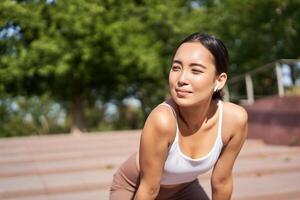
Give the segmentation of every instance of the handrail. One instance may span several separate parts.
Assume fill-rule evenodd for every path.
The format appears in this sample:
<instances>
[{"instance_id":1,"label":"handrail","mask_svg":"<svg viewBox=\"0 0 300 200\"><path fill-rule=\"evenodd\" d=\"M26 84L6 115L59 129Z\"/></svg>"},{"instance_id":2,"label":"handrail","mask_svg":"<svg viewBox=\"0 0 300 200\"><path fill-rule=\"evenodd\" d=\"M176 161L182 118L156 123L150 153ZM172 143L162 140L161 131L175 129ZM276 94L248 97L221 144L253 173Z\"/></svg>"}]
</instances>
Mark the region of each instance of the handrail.
<instances>
[{"instance_id":1,"label":"handrail","mask_svg":"<svg viewBox=\"0 0 300 200\"><path fill-rule=\"evenodd\" d=\"M249 71L239 75L235 76L229 80L228 79L228 84L233 83L240 80L240 79L244 79L245 75L247 74L252 75L258 72L274 67L277 64L275 63L283 64L281 63L287 64L291 64L296 62L300 62L300 59L280 59L275 61L274 61L270 63L266 64L262 66Z\"/></svg>"},{"instance_id":2,"label":"handrail","mask_svg":"<svg viewBox=\"0 0 300 200\"><path fill-rule=\"evenodd\" d=\"M282 74L281 65L284 64L289 64L300 63L300 59L280 59L267 64L257 68L231 78L226 85L225 90L225 95L227 100L231 99L230 98L229 89L229 85L241 80L244 79L246 86L247 100L245 101L249 104L255 103L254 102L254 90L253 86L252 75L256 74L257 73L271 68L275 68L277 82L278 92L278 96L284 96L284 87L282 78Z\"/></svg>"}]
</instances>

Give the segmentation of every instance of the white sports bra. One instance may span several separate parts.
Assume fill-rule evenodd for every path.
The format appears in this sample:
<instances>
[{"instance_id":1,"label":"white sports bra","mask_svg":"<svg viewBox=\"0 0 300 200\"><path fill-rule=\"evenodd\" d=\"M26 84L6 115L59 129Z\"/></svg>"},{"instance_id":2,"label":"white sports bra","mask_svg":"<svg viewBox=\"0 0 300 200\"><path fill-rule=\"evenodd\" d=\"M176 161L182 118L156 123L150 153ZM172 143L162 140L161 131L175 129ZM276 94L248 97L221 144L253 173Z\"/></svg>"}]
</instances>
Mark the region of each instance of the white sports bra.
<instances>
[{"instance_id":1,"label":"white sports bra","mask_svg":"<svg viewBox=\"0 0 300 200\"><path fill-rule=\"evenodd\" d=\"M166 185L178 184L183 183L190 182L196 179L199 175L208 171L214 166L221 152L223 145L221 133L222 129L222 102L220 99L218 102L218 131L216 140L212 148L208 154L199 158L193 159L185 155L180 149L178 141L179 137L179 131L176 113L172 106L166 103L162 103L161 105L165 105L171 108L176 118L177 127L176 134L175 138L172 144L169 148L168 156L165 162L163 173L161 179L161 184Z\"/></svg>"}]
</instances>

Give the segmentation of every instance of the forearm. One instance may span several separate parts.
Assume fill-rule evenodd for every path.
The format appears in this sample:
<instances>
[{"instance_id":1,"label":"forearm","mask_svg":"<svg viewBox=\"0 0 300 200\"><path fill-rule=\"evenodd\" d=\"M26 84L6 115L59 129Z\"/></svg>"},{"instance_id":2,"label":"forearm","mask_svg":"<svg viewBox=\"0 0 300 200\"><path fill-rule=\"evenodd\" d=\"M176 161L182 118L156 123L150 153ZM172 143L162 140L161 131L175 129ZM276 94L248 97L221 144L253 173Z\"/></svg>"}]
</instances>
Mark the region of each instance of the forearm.
<instances>
[{"instance_id":1,"label":"forearm","mask_svg":"<svg viewBox=\"0 0 300 200\"><path fill-rule=\"evenodd\" d=\"M230 180L229 182L212 185L212 200L230 200L231 198L232 193L233 189L233 182Z\"/></svg>"}]
</instances>

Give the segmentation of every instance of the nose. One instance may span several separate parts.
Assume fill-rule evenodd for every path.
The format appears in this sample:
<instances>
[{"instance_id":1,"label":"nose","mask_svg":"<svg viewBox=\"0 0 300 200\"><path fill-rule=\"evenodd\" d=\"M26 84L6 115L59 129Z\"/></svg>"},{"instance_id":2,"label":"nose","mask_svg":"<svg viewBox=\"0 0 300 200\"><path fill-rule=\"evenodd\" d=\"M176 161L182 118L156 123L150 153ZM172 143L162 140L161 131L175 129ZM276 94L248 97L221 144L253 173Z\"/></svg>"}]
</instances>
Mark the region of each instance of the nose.
<instances>
[{"instance_id":1,"label":"nose","mask_svg":"<svg viewBox=\"0 0 300 200\"><path fill-rule=\"evenodd\" d=\"M177 81L178 86L181 86L189 84L188 83L187 79L187 75L186 71L183 70L180 75L178 79L178 83Z\"/></svg>"}]
</instances>

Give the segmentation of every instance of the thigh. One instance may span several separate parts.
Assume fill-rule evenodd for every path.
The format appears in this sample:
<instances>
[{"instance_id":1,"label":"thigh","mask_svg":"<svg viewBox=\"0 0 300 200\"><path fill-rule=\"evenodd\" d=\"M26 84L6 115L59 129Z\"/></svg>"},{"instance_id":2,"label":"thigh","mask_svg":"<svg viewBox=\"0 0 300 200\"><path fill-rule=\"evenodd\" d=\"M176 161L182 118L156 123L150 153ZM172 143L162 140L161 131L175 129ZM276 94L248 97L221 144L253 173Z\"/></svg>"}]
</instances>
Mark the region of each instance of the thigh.
<instances>
[{"instance_id":1,"label":"thigh","mask_svg":"<svg viewBox=\"0 0 300 200\"><path fill-rule=\"evenodd\" d=\"M171 188L160 188L160 190L156 200L209 200L209 198L208 196L200 184L197 179L191 182L182 184L177 187Z\"/></svg>"},{"instance_id":2,"label":"thigh","mask_svg":"<svg viewBox=\"0 0 300 200\"><path fill-rule=\"evenodd\" d=\"M181 191L179 193L177 197L178 197L178 200L209 200L209 198L202 186L200 184L198 180L199 179L197 179L190 184Z\"/></svg>"},{"instance_id":3,"label":"thigh","mask_svg":"<svg viewBox=\"0 0 300 200\"><path fill-rule=\"evenodd\" d=\"M135 157L136 159L136 154L133 154L123 163L113 176L113 180L110 189L110 200L120 200L118 199L126 200L130 200L134 198L135 192L136 192L139 180L139 173L136 166L136 162Z\"/></svg>"},{"instance_id":4,"label":"thigh","mask_svg":"<svg viewBox=\"0 0 300 200\"><path fill-rule=\"evenodd\" d=\"M119 190L110 190L109 200L133 200L134 198L134 192L122 189L117 189Z\"/></svg>"}]
</instances>

